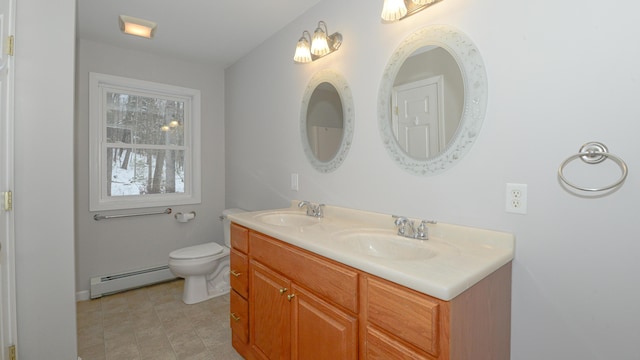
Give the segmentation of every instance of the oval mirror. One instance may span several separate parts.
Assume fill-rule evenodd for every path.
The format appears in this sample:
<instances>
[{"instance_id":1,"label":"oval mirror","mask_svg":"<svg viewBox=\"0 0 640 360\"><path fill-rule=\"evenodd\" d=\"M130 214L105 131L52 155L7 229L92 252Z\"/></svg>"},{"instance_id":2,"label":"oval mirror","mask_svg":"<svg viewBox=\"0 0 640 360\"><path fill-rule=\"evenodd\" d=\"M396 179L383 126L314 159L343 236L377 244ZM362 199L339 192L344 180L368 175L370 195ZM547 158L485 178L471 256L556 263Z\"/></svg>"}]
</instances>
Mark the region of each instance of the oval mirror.
<instances>
[{"instance_id":1,"label":"oval mirror","mask_svg":"<svg viewBox=\"0 0 640 360\"><path fill-rule=\"evenodd\" d=\"M378 123L383 142L392 159L406 171L420 175L436 174L451 167L468 152L480 131L485 114L487 101L487 79L483 61L478 50L468 37L456 29L445 25L436 25L419 30L403 41L393 54L384 72L379 93L378 112Z\"/></svg>"},{"instance_id":2,"label":"oval mirror","mask_svg":"<svg viewBox=\"0 0 640 360\"><path fill-rule=\"evenodd\" d=\"M302 103L300 119L301 137L305 154L312 165L320 172L329 172L333 171L342 164L350 147L353 134L353 121L354 117L353 104L350 89L343 77L331 70L325 70L316 74L310 81L305 91Z\"/></svg>"}]
</instances>

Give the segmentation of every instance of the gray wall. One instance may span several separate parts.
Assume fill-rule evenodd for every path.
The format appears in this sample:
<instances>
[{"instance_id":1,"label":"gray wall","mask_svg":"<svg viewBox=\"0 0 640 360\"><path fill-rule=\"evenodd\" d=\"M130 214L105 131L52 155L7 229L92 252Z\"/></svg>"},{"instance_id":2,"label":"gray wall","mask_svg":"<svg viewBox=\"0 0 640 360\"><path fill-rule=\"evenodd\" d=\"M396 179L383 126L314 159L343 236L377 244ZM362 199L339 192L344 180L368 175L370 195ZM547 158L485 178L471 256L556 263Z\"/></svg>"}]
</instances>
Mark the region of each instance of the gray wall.
<instances>
[{"instance_id":1,"label":"gray wall","mask_svg":"<svg viewBox=\"0 0 640 360\"><path fill-rule=\"evenodd\" d=\"M76 290L80 298L87 298L91 277L167 264L169 252L178 248L213 241L223 244L222 225L218 218L224 207L224 72L221 66L198 64L110 46L80 39L78 47L76 146L76 254L77 267L76 274ZM88 210L89 202L89 110L88 77L90 71L197 89L201 91L202 195L202 203L195 205L172 206L174 213L196 211L197 217L188 223L178 223L171 214L96 221ZM105 213L118 214L117 210Z\"/></svg>"},{"instance_id":2,"label":"gray wall","mask_svg":"<svg viewBox=\"0 0 640 360\"><path fill-rule=\"evenodd\" d=\"M76 333L74 291L74 249L73 156L75 4L75 0L60 0L53 6L46 0L34 1L18 1L16 13L15 86L15 193L14 198L18 355L19 359L76 359Z\"/></svg>"},{"instance_id":3,"label":"gray wall","mask_svg":"<svg viewBox=\"0 0 640 360\"><path fill-rule=\"evenodd\" d=\"M640 146L634 135L640 131L638 97L640 90L640 42L636 41L639 3L620 1L609 7L593 0L536 3L522 0L444 1L426 11L395 24L380 23L381 2L324 0L226 71L226 206L262 209L288 206L291 199L303 199L354 208L426 218L445 222L513 232L517 238L513 273L512 358L516 360L551 359L637 359L640 349L638 274L640 270L636 204L640 202L638 174ZM377 100L380 78L393 51L411 32L431 24L448 24L463 30L479 48L488 70L489 102L485 123L471 152L453 168L437 176L423 177L407 174L392 162L381 142L377 124ZM314 73L328 67L345 75L354 97L356 119L352 148L342 166L331 174L317 173L305 159L299 135L299 111L304 89ZM599 140L629 163L631 173L623 187L607 196L591 198L572 195L562 188L556 176L558 165L585 142ZM325 20L331 32L340 31L345 39L339 51L309 65L293 64L292 57L300 32L314 27L318 20ZM528 183L528 215L505 214L505 183ZM618 169L608 162L589 168L589 176L574 173L575 181L594 187L618 176ZM289 190L291 172L300 173L300 192Z\"/></svg>"}]
</instances>

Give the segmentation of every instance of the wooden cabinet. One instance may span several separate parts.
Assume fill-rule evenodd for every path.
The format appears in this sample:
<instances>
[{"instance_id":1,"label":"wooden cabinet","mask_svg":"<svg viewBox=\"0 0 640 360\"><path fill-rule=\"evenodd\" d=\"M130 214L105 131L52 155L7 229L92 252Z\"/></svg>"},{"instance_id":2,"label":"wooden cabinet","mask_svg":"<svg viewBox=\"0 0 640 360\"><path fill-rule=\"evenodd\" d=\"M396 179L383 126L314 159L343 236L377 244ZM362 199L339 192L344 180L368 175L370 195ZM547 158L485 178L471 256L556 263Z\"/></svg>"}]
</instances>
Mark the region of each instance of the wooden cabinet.
<instances>
[{"instance_id":1,"label":"wooden cabinet","mask_svg":"<svg viewBox=\"0 0 640 360\"><path fill-rule=\"evenodd\" d=\"M249 262L248 258L249 244L249 230L236 224L232 223L230 231L231 235L230 268L230 283L232 289L230 293L230 325L232 332L232 344L241 355L247 357L249 346L249 303L248 299L249 279Z\"/></svg>"},{"instance_id":2,"label":"wooden cabinet","mask_svg":"<svg viewBox=\"0 0 640 360\"><path fill-rule=\"evenodd\" d=\"M358 330L357 299L358 275L356 271L303 251L261 234L251 232L249 236L251 245L250 260L250 341L253 354L257 359L357 359Z\"/></svg>"},{"instance_id":3,"label":"wooden cabinet","mask_svg":"<svg viewBox=\"0 0 640 360\"><path fill-rule=\"evenodd\" d=\"M232 237L231 270L241 275L231 276L232 292L231 299L233 346L245 359L309 359L313 360L360 359L489 360L508 360L510 355L511 263L507 264L450 301L443 301L296 247L263 234L232 224Z\"/></svg>"}]
</instances>

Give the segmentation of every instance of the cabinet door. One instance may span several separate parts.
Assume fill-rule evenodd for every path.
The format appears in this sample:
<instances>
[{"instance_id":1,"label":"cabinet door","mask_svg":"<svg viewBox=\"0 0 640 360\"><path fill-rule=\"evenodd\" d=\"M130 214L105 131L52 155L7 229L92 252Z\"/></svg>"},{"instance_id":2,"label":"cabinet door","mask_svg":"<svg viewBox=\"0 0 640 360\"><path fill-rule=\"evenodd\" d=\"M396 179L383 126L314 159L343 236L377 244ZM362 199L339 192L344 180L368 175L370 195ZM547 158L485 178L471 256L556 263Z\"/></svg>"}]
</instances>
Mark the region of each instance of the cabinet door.
<instances>
[{"instance_id":1,"label":"cabinet door","mask_svg":"<svg viewBox=\"0 0 640 360\"><path fill-rule=\"evenodd\" d=\"M295 296L292 303L292 359L315 360L342 360L357 359L358 325L357 318L351 316L313 295L294 285L292 291Z\"/></svg>"},{"instance_id":2,"label":"cabinet door","mask_svg":"<svg viewBox=\"0 0 640 360\"><path fill-rule=\"evenodd\" d=\"M252 348L257 358L274 360L290 358L290 302L288 298L290 286L289 280L276 273L259 263L252 260L250 264L250 333L249 337Z\"/></svg>"}]
</instances>

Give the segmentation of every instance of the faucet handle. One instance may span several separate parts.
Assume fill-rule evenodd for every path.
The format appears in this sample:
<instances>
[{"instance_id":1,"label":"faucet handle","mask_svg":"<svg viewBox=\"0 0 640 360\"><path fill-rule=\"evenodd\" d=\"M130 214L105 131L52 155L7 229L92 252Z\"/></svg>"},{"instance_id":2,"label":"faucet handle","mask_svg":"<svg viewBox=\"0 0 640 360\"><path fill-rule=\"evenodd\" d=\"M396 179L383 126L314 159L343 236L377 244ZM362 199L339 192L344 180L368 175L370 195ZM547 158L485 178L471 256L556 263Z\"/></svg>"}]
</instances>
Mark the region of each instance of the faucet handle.
<instances>
[{"instance_id":1,"label":"faucet handle","mask_svg":"<svg viewBox=\"0 0 640 360\"><path fill-rule=\"evenodd\" d=\"M317 217L322 217L324 216L322 208L326 205L324 204L318 204L316 208L315 215Z\"/></svg>"},{"instance_id":2,"label":"faucet handle","mask_svg":"<svg viewBox=\"0 0 640 360\"><path fill-rule=\"evenodd\" d=\"M394 225L398 226L405 225L408 221L409 220L405 217L403 216L393 215L391 216L395 219L394 221Z\"/></svg>"},{"instance_id":3,"label":"faucet handle","mask_svg":"<svg viewBox=\"0 0 640 360\"><path fill-rule=\"evenodd\" d=\"M394 224L397 228L397 234L401 236L405 236L406 230L406 226L408 222L408 218L407 218L403 216L392 215L392 216L395 220L394 219Z\"/></svg>"},{"instance_id":4,"label":"faucet handle","mask_svg":"<svg viewBox=\"0 0 640 360\"><path fill-rule=\"evenodd\" d=\"M438 222L431 220L422 220L417 230L417 237L421 239L428 239L428 229L426 225L429 224L435 224Z\"/></svg>"}]
</instances>

